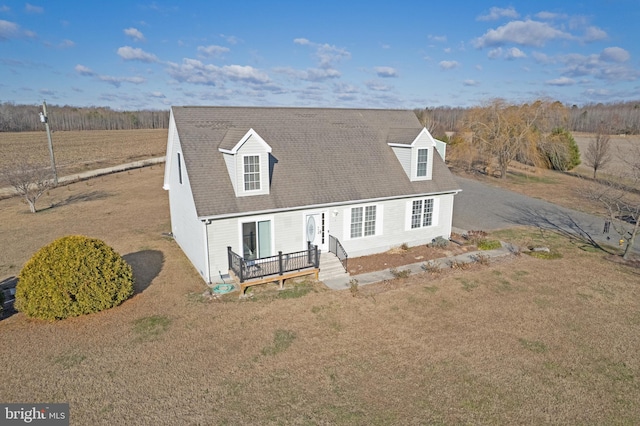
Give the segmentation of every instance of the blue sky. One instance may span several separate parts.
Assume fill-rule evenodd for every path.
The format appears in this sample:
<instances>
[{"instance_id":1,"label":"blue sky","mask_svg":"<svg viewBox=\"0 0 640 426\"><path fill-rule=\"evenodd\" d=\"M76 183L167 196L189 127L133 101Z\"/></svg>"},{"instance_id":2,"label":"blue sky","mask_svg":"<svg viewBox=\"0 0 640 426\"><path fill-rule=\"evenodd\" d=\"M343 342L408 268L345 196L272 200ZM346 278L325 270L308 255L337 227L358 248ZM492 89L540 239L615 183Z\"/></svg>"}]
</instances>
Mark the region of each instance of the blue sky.
<instances>
[{"instance_id":1,"label":"blue sky","mask_svg":"<svg viewBox=\"0 0 640 426\"><path fill-rule=\"evenodd\" d=\"M303 1L151 1L141 0L18 2L0 0L0 101L35 105L45 100L50 104L84 106L108 106L115 109L166 109L172 105L244 105L397 108L474 106L498 97L517 103L544 97L571 104L640 100L640 0L519 1L508 3L459 0L421 1Z\"/></svg>"}]
</instances>

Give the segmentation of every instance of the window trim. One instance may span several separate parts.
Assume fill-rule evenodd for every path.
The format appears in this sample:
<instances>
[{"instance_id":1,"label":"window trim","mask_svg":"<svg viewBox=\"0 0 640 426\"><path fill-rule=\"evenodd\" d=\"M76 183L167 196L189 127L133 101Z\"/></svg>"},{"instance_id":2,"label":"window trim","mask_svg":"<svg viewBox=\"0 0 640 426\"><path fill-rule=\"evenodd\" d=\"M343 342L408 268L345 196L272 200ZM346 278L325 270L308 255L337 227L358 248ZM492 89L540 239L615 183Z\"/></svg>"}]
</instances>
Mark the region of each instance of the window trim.
<instances>
[{"instance_id":1,"label":"window trim","mask_svg":"<svg viewBox=\"0 0 640 426\"><path fill-rule=\"evenodd\" d=\"M352 240L373 237L382 235L383 206L380 204L368 204L350 207L345 210L345 240ZM354 224L354 212L358 210L362 213L359 214L359 220ZM358 227L357 232L354 236L354 225ZM370 215L373 210L373 220ZM367 217L369 213L369 220Z\"/></svg>"},{"instance_id":2,"label":"window trim","mask_svg":"<svg viewBox=\"0 0 640 426\"><path fill-rule=\"evenodd\" d=\"M431 228L438 226L439 204L439 197L424 197L417 199L413 199L406 202L406 216L405 229L409 231L422 230L422 229ZM430 225L424 225L425 221L425 209L426 203L424 202L431 200ZM414 207L416 202L420 202L420 210L418 218L418 226L414 226L416 215Z\"/></svg>"},{"instance_id":3,"label":"window trim","mask_svg":"<svg viewBox=\"0 0 640 426\"><path fill-rule=\"evenodd\" d=\"M261 158L261 154L246 154L242 156L242 188L245 193L257 192L262 190L262 181ZM257 158L257 163L255 164L257 167L257 171L249 172L246 171L246 160L252 157ZM249 182L247 180L247 175L257 175L257 181ZM253 183L257 182L258 186L257 188L247 189L247 183ZM248 165L251 166L251 164Z\"/></svg>"},{"instance_id":4,"label":"window trim","mask_svg":"<svg viewBox=\"0 0 640 426\"><path fill-rule=\"evenodd\" d=\"M429 153L429 148L417 148L416 161L416 178L428 178ZM426 152L424 161L420 161L420 156L421 152ZM424 164L424 174L421 174L420 166Z\"/></svg>"}]
</instances>

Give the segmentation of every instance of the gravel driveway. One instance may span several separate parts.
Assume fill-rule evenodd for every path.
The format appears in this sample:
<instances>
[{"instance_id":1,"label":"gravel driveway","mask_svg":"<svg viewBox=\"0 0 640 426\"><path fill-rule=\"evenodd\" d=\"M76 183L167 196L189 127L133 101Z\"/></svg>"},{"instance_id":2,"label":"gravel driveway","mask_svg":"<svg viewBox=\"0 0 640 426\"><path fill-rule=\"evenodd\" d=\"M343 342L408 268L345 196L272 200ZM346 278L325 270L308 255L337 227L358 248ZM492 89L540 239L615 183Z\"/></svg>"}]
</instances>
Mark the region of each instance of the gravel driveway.
<instances>
[{"instance_id":1,"label":"gravel driveway","mask_svg":"<svg viewBox=\"0 0 640 426\"><path fill-rule=\"evenodd\" d=\"M615 245L619 237L612 228L609 235L610 240L606 239L607 235L603 235L604 219L591 215L566 208L539 199L533 198L500 188L495 187L473 180L457 176L455 177L463 191L455 196L453 218L453 226L459 228L467 230L493 230L524 225L534 226L557 231L585 240L593 240L599 243ZM633 248L636 253L640 253L640 238L637 238Z\"/></svg>"}]
</instances>

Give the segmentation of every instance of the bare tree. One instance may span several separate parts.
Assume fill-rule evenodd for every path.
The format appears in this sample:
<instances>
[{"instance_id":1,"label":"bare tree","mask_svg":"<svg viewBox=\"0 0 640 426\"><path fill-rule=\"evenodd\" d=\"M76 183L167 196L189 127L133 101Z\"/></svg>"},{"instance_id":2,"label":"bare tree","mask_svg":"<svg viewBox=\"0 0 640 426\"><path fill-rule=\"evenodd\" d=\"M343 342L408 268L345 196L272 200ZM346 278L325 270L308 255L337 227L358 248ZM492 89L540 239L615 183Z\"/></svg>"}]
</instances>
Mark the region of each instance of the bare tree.
<instances>
[{"instance_id":1,"label":"bare tree","mask_svg":"<svg viewBox=\"0 0 640 426\"><path fill-rule=\"evenodd\" d=\"M640 146L636 146L632 154L622 160L626 163L626 173L615 181L610 180L602 184L596 189L590 190L590 197L603 205L607 212L607 220L620 237L620 244L624 246L623 258L627 260L630 255L640 228L640 195L637 190L640 186Z\"/></svg>"},{"instance_id":2,"label":"bare tree","mask_svg":"<svg viewBox=\"0 0 640 426\"><path fill-rule=\"evenodd\" d=\"M597 171L605 167L609 163L612 158L610 150L610 136L599 129L596 135L590 142L584 155L586 164L593 168L593 178L597 180Z\"/></svg>"},{"instance_id":3,"label":"bare tree","mask_svg":"<svg viewBox=\"0 0 640 426\"><path fill-rule=\"evenodd\" d=\"M54 186L53 181L53 174L49 166L23 159L12 162L12 165L1 171L1 175L4 181L13 187L26 201L32 213L36 213L36 202L45 192Z\"/></svg>"}]
</instances>

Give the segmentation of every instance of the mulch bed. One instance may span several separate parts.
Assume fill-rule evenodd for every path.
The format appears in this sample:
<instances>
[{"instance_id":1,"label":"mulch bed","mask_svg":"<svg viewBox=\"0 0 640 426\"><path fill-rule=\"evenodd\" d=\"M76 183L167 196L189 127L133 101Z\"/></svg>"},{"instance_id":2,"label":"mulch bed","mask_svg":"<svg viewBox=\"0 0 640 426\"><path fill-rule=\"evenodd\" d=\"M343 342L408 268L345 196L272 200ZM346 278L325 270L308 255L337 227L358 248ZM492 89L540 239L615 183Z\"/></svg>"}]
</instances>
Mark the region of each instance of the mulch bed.
<instances>
[{"instance_id":1,"label":"mulch bed","mask_svg":"<svg viewBox=\"0 0 640 426\"><path fill-rule=\"evenodd\" d=\"M353 275L393 268L400 268L405 265L422 262L434 259L453 256L475 250L475 246L462 246L451 242L446 248L439 248L422 245L410 247L406 250L399 248L394 248L386 252L377 254L352 258L348 258L348 270L349 274Z\"/></svg>"}]
</instances>

